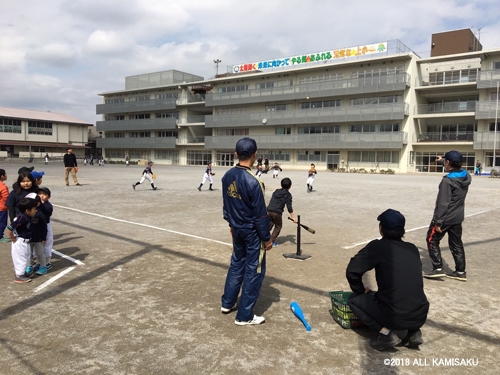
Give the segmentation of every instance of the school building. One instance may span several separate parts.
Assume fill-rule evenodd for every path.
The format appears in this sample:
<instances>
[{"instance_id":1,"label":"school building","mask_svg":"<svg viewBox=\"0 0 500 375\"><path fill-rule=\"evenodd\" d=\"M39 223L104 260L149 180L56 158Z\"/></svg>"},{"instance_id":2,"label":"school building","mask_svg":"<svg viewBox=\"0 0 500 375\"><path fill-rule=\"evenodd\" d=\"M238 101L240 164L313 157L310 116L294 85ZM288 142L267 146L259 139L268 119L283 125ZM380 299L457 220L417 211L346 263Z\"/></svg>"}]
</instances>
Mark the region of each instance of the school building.
<instances>
[{"instance_id":1,"label":"school building","mask_svg":"<svg viewBox=\"0 0 500 375\"><path fill-rule=\"evenodd\" d=\"M454 148L464 154L466 170L473 171L476 160L480 159L485 170L491 169L495 155L495 166L500 165L500 158L494 150L497 146L498 85L500 81L500 49L484 50L471 31L466 29L432 35L431 57L422 58L401 42L396 40L227 66L228 70L209 79L174 70L125 77L125 90L101 93L103 103L96 106L96 113L103 117L96 125L102 136L96 143L106 159L152 159L158 164L202 165L212 160L217 167L234 165L234 150L237 140L245 136L255 138L259 148L258 154L289 169L308 169L311 162L320 170L347 168L371 170L391 169L398 173L415 172L442 172L442 167L435 164L435 158Z\"/></svg>"},{"instance_id":2,"label":"school building","mask_svg":"<svg viewBox=\"0 0 500 375\"><path fill-rule=\"evenodd\" d=\"M67 114L0 107L0 157L42 158L47 154L52 158L61 158L66 152L70 146L77 157L83 157L88 139L89 129L92 125Z\"/></svg>"}]
</instances>

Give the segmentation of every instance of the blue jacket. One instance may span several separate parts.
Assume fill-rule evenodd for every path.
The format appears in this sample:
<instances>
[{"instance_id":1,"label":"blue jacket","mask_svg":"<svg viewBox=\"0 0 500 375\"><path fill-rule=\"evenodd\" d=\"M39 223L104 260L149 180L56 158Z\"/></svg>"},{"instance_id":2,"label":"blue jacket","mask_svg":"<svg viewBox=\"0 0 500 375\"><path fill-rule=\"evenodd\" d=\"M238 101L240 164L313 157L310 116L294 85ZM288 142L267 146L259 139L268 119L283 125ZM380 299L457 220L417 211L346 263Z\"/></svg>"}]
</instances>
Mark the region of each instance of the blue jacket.
<instances>
[{"instance_id":1,"label":"blue jacket","mask_svg":"<svg viewBox=\"0 0 500 375\"><path fill-rule=\"evenodd\" d=\"M270 220L266 210L265 195L265 188L263 183L255 177L249 168L242 166L238 164L226 172L222 179L223 205L223 215L225 220L229 222L230 227L241 229L255 229L259 237L262 241L270 241L270 230L269 232Z\"/></svg>"}]
</instances>

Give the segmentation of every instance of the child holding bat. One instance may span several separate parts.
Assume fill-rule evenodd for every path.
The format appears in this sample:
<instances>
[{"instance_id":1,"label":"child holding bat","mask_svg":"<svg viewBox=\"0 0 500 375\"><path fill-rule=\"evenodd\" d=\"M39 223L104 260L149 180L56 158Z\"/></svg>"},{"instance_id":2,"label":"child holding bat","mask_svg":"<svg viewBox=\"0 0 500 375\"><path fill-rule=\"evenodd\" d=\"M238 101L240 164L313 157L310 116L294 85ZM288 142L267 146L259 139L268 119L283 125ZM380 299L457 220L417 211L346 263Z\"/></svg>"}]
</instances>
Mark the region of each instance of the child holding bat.
<instances>
[{"instance_id":1,"label":"child holding bat","mask_svg":"<svg viewBox=\"0 0 500 375\"><path fill-rule=\"evenodd\" d=\"M293 212L292 203L292 196L289 191L291 188L292 183L289 178L285 178L281 180L281 189L276 189L273 194L269 204L267 208L268 214L270 218L270 230L273 230L274 225L274 230L271 236L271 240L273 243L273 247L279 246L275 241L279 234L281 230L283 224L282 215L286 204L289 213L294 222L294 223L298 223Z\"/></svg>"}]
</instances>

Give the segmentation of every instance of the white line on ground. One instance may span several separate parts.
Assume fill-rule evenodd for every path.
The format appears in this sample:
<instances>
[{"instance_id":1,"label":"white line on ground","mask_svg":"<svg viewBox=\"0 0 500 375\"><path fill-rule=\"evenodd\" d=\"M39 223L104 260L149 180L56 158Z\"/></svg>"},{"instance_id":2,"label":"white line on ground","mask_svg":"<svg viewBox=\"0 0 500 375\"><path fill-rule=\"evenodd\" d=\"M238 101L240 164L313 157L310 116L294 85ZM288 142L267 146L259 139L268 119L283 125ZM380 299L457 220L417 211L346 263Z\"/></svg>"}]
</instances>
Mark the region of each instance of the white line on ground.
<instances>
[{"instance_id":1,"label":"white line on ground","mask_svg":"<svg viewBox=\"0 0 500 375\"><path fill-rule=\"evenodd\" d=\"M80 261L69 256L59 252L53 249L52 248L52 253L53 253L63 258L71 261L79 265L84 265L84 263Z\"/></svg>"},{"instance_id":2,"label":"white line on ground","mask_svg":"<svg viewBox=\"0 0 500 375\"><path fill-rule=\"evenodd\" d=\"M72 266L72 267L66 269L55 276L51 278L44 283L34 289L33 292L37 292L43 289L60 278L62 277L76 268L76 266Z\"/></svg>"},{"instance_id":3,"label":"white line on ground","mask_svg":"<svg viewBox=\"0 0 500 375\"><path fill-rule=\"evenodd\" d=\"M348 246L343 247L343 249L349 249L362 245L366 244L376 239L380 239L380 237L376 237L378 238L373 238L369 240L358 243ZM497 209L500 207L497 207L490 210L483 211L468 215L464 216L466 218L489 212ZM414 228L407 230L404 231L407 233L412 231L419 230L425 228L429 228L429 225L425 225L427 226L423 226Z\"/></svg>"},{"instance_id":4,"label":"white line on ground","mask_svg":"<svg viewBox=\"0 0 500 375\"><path fill-rule=\"evenodd\" d=\"M57 205L53 204L53 206L64 209L81 213L102 218L114 221L145 227L158 230L189 237L204 240L221 244L229 246L233 246L232 243L228 243L208 238L185 233L149 225L115 218L107 216L85 211L69 207Z\"/></svg>"}]
</instances>

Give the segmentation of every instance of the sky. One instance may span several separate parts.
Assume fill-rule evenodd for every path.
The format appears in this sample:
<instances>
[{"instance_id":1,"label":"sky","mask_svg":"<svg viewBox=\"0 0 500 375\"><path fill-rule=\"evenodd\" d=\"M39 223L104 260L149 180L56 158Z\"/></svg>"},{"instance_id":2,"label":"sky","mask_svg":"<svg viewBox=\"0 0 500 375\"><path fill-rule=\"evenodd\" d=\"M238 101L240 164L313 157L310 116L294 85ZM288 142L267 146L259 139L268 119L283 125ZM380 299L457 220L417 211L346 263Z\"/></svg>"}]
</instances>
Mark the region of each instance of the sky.
<instances>
[{"instance_id":1,"label":"sky","mask_svg":"<svg viewBox=\"0 0 500 375\"><path fill-rule=\"evenodd\" d=\"M64 113L94 125L102 117L95 114L97 105L103 101L99 93L124 90L126 76L174 69L209 78L216 75L215 59L220 59L219 73L225 72L230 65L394 40L399 40L422 57L430 57L431 34L470 27L479 38L484 49L500 48L500 7L497 0L414 0L352 0L348 1L330 0L254 0L250 1L208 0L0 0L0 107L4 107Z\"/></svg>"}]
</instances>

